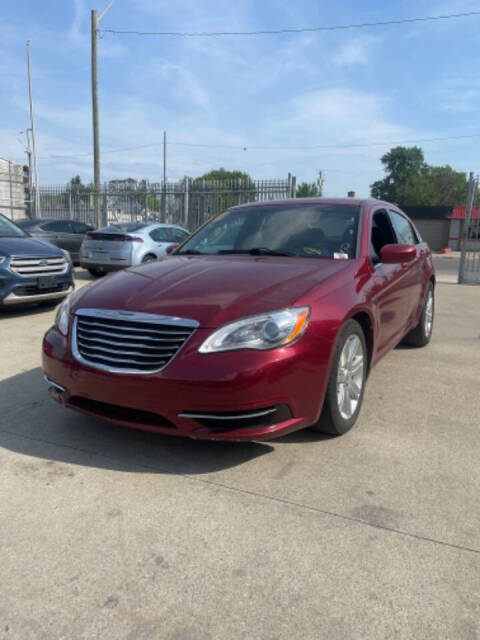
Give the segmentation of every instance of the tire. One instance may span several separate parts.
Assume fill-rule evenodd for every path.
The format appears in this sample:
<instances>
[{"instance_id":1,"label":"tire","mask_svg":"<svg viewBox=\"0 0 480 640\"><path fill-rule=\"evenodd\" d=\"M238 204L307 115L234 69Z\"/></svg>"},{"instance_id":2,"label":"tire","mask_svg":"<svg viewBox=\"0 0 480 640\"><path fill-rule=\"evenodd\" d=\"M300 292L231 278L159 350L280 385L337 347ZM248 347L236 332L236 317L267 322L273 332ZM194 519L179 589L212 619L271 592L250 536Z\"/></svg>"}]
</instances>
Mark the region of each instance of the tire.
<instances>
[{"instance_id":1,"label":"tire","mask_svg":"<svg viewBox=\"0 0 480 640\"><path fill-rule=\"evenodd\" d=\"M337 436L345 433L353 427L358 417L362 405L367 375L368 354L365 336L360 324L354 320L348 320L341 329L333 357L323 408L319 420L312 426L314 430ZM348 354L352 354L351 361Z\"/></svg>"},{"instance_id":2,"label":"tire","mask_svg":"<svg viewBox=\"0 0 480 640\"><path fill-rule=\"evenodd\" d=\"M158 258L154 255L152 254L148 254L144 256L142 260L142 264L144 263L151 262L157 259Z\"/></svg>"},{"instance_id":3,"label":"tire","mask_svg":"<svg viewBox=\"0 0 480 640\"><path fill-rule=\"evenodd\" d=\"M402 343L411 346L418 348L424 347L430 342L433 330L434 315L435 309L434 292L434 288L431 282L430 282L427 288L425 295L419 322L417 326L413 329L403 338Z\"/></svg>"},{"instance_id":4,"label":"tire","mask_svg":"<svg viewBox=\"0 0 480 640\"><path fill-rule=\"evenodd\" d=\"M101 271L96 269L90 268L89 267L88 271L93 277L98 278L100 277L105 274Z\"/></svg>"}]
</instances>

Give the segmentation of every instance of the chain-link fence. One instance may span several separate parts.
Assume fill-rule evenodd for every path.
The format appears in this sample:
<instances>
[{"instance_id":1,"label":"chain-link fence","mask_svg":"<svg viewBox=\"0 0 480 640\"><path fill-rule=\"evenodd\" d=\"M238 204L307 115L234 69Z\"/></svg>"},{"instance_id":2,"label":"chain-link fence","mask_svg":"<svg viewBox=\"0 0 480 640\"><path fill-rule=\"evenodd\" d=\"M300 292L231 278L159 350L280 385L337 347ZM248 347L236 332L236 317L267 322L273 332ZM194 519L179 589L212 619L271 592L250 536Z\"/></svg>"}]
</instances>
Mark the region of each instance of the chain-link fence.
<instances>
[{"instance_id":1,"label":"chain-link fence","mask_svg":"<svg viewBox=\"0 0 480 640\"><path fill-rule=\"evenodd\" d=\"M187 178L177 182L169 182L165 184L131 180L122 180L112 181L104 185L99 195L102 214L102 225L118 222L154 221L178 224L193 231L206 221L231 206L254 201L264 201L294 197L296 188L296 178L289 175L288 179L272 180L240 180L218 181L194 180ZM94 208L95 195L93 187L71 184L66 186L43 186L39 187L41 216L75 220L96 226Z\"/></svg>"}]
</instances>

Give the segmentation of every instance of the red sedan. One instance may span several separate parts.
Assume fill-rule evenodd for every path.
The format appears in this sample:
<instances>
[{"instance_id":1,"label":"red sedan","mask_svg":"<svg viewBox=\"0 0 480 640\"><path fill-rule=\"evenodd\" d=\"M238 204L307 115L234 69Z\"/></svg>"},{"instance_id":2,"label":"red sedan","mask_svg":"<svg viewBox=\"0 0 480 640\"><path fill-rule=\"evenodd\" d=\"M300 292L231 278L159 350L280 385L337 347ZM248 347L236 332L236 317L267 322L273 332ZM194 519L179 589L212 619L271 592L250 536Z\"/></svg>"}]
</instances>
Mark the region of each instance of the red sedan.
<instances>
[{"instance_id":1,"label":"red sedan","mask_svg":"<svg viewBox=\"0 0 480 640\"><path fill-rule=\"evenodd\" d=\"M336 435L349 431L359 416L369 369L402 340L418 348L429 343L433 328L435 275L430 250L406 215L393 204L374 200L334 199L306 199L248 204L229 209L198 230L169 257L113 274L72 294L59 309L54 326L46 333L43 344L43 368L53 398L71 409L129 427L194 438L232 440L270 439L308 426Z\"/></svg>"}]
</instances>

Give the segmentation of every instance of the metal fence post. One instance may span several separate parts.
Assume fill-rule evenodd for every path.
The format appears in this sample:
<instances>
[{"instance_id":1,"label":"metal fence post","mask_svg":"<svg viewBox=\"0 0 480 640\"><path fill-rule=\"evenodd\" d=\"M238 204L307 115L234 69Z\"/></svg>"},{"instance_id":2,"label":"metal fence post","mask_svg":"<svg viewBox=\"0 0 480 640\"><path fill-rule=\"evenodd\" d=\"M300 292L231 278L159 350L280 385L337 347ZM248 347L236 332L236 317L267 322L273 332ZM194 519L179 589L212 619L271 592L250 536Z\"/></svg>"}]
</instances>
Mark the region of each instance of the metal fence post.
<instances>
[{"instance_id":1,"label":"metal fence post","mask_svg":"<svg viewBox=\"0 0 480 640\"><path fill-rule=\"evenodd\" d=\"M184 194L183 209L184 207L183 214L183 219L184 225L188 230L189 216L189 193L190 179L186 176L184 183Z\"/></svg>"},{"instance_id":2,"label":"metal fence post","mask_svg":"<svg viewBox=\"0 0 480 640\"><path fill-rule=\"evenodd\" d=\"M291 198L296 198L296 176L292 176L291 181Z\"/></svg>"},{"instance_id":3,"label":"metal fence post","mask_svg":"<svg viewBox=\"0 0 480 640\"><path fill-rule=\"evenodd\" d=\"M461 254L458 277L458 283L460 284L465 282L466 253L469 231L471 215L476 186L476 182L473 176L473 172L470 172L469 177L467 194L466 213L462 236L462 241Z\"/></svg>"}]
</instances>

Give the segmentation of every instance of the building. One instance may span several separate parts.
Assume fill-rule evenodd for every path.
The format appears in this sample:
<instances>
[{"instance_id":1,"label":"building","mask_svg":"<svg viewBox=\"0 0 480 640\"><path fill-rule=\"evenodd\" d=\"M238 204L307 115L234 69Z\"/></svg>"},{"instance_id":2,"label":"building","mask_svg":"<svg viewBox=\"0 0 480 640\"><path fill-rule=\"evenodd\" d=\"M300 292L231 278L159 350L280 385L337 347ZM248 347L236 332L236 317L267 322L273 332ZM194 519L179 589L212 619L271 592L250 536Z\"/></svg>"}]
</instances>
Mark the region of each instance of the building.
<instances>
[{"instance_id":1,"label":"building","mask_svg":"<svg viewBox=\"0 0 480 640\"><path fill-rule=\"evenodd\" d=\"M412 220L423 238L433 250L440 250L447 247L453 250L460 250L466 214L466 208L464 204L463 206L405 206L401 208ZM472 209L471 220L479 220L480 207L475 205Z\"/></svg>"},{"instance_id":2,"label":"building","mask_svg":"<svg viewBox=\"0 0 480 640\"><path fill-rule=\"evenodd\" d=\"M0 213L13 220L26 217L28 213L28 167L13 162L0 156Z\"/></svg>"}]
</instances>

